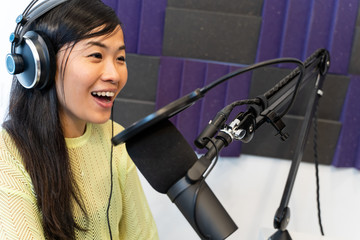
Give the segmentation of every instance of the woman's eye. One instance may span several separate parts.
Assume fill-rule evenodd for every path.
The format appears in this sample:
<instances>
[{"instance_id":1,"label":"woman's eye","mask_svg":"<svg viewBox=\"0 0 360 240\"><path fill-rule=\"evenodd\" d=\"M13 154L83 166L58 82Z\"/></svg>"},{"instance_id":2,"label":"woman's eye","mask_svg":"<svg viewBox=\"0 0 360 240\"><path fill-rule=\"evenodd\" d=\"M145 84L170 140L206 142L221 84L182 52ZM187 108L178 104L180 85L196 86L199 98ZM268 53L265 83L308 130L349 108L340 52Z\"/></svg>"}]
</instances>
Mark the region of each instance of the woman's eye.
<instances>
[{"instance_id":1,"label":"woman's eye","mask_svg":"<svg viewBox=\"0 0 360 240\"><path fill-rule=\"evenodd\" d=\"M90 54L89 57L93 57L99 59L103 58L102 57L102 54L100 53L92 53L94 54Z\"/></svg>"},{"instance_id":2,"label":"woman's eye","mask_svg":"<svg viewBox=\"0 0 360 240\"><path fill-rule=\"evenodd\" d=\"M118 58L117 57L118 61L125 62L126 61L124 56L119 57Z\"/></svg>"}]
</instances>

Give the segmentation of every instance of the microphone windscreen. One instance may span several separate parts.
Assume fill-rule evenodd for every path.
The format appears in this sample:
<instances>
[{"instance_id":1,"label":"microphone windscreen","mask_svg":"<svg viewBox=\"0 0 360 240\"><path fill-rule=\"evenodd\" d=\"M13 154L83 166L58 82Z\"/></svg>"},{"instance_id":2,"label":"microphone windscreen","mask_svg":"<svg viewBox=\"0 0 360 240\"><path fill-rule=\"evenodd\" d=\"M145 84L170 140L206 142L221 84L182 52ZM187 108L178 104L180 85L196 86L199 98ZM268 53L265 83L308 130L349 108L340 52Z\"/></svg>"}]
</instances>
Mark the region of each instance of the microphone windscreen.
<instances>
[{"instance_id":1,"label":"microphone windscreen","mask_svg":"<svg viewBox=\"0 0 360 240\"><path fill-rule=\"evenodd\" d=\"M149 127L126 141L126 146L128 153L139 170L152 187L157 191L161 193L166 193L172 185L185 176L187 172L198 159L193 149L174 125L167 119L165 119Z\"/></svg>"}]
</instances>

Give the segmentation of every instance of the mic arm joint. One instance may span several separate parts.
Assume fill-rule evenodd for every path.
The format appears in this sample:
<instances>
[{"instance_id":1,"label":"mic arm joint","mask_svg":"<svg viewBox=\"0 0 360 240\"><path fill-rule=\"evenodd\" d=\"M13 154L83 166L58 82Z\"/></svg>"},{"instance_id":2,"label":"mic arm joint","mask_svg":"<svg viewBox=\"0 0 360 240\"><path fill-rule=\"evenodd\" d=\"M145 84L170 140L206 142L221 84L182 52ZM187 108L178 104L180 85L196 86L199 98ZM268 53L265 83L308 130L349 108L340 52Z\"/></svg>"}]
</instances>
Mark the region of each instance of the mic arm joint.
<instances>
[{"instance_id":1,"label":"mic arm joint","mask_svg":"<svg viewBox=\"0 0 360 240\"><path fill-rule=\"evenodd\" d=\"M265 117L267 121L268 122L274 127L277 132L276 136L280 135L280 139L283 141L286 141L289 136L289 134L287 133L282 131L285 127L286 126L284 122L283 122L281 118L279 118L277 114L272 110L269 111L269 112L265 114Z\"/></svg>"},{"instance_id":2,"label":"mic arm joint","mask_svg":"<svg viewBox=\"0 0 360 240\"><path fill-rule=\"evenodd\" d=\"M249 111L245 113L241 112L230 124L226 126L219 132L231 136L232 140L239 140L245 143L247 143L251 141L254 135L255 129L255 117L251 111Z\"/></svg>"}]
</instances>

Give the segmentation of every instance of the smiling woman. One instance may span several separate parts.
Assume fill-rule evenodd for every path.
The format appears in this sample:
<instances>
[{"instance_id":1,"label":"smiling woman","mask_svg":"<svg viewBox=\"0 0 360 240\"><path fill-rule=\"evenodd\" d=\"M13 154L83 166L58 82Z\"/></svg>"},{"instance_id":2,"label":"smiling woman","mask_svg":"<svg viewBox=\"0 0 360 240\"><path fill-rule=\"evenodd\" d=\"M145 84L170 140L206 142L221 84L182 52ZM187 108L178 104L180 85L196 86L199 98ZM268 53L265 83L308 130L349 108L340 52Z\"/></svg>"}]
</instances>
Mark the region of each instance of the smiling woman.
<instances>
[{"instance_id":1,"label":"smiling woman","mask_svg":"<svg viewBox=\"0 0 360 240\"><path fill-rule=\"evenodd\" d=\"M105 5L99 0L52 0L38 2L33 0L18 20L18 24L13 35L12 51L7 58L7 68L14 76L10 98L9 111L0 134L0 200L0 221L2 225L0 235L12 239L158 239L157 230L134 165L127 153L124 145L113 149L111 142L113 132L123 130L121 126L109 120L115 98L127 81L127 70L124 38L120 22L113 10Z\"/></svg>"},{"instance_id":2,"label":"smiling woman","mask_svg":"<svg viewBox=\"0 0 360 240\"><path fill-rule=\"evenodd\" d=\"M125 61L125 47L123 33L121 28L117 27L113 32L105 35L83 40L75 44L71 43L66 45L60 49L57 58L57 74L55 77L56 86L60 105L60 118L63 128L66 137L79 137L84 133L86 122L99 123L103 123L109 119L111 114L111 109L116 96L124 86L127 80L127 69Z\"/></svg>"}]
</instances>

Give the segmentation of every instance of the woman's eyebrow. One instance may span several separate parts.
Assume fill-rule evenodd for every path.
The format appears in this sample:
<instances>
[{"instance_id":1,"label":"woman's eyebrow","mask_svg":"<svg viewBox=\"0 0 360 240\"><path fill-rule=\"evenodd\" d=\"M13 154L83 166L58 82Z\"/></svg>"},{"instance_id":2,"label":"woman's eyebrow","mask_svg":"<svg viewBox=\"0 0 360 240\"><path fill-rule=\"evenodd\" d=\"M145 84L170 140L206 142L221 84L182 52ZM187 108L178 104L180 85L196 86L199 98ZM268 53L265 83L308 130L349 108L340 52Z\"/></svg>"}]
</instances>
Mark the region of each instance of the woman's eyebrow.
<instances>
[{"instance_id":1,"label":"woman's eyebrow","mask_svg":"<svg viewBox=\"0 0 360 240\"><path fill-rule=\"evenodd\" d=\"M93 41L89 41L86 45L91 45L98 46L102 48L108 48L106 45L100 42Z\"/></svg>"},{"instance_id":2,"label":"woman's eyebrow","mask_svg":"<svg viewBox=\"0 0 360 240\"><path fill-rule=\"evenodd\" d=\"M86 44L88 45L92 45L107 49L108 47L104 44L100 42L95 41L91 41ZM119 50L125 50L125 45L121 45L118 49Z\"/></svg>"}]
</instances>

